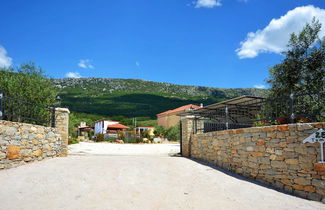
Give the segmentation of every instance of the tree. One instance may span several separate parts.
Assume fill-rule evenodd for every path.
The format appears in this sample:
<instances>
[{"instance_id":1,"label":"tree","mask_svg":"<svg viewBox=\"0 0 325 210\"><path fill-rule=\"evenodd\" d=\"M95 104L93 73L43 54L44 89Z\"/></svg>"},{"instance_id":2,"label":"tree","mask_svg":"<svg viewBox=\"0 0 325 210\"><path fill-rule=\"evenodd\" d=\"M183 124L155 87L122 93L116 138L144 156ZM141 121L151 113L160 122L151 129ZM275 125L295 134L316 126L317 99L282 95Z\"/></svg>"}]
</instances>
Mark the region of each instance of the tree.
<instances>
[{"instance_id":1,"label":"tree","mask_svg":"<svg viewBox=\"0 0 325 210\"><path fill-rule=\"evenodd\" d=\"M6 119L16 121L14 120L25 122L27 121L21 120L22 116L26 118L32 118L36 119L49 120L49 111L43 108L51 105L55 103L57 92L54 85L45 75L40 67L36 67L34 63L27 63L22 65L15 68L14 67L6 68L0 68L0 89L3 93L11 98L20 99L20 100L9 99L5 101L4 106ZM37 104L42 106L36 106L31 104ZM29 102L24 104L22 101Z\"/></svg>"},{"instance_id":2,"label":"tree","mask_svg":"<svg viewBox=\"0 0 325 210\"><path fill-rule=\"evenodd\" d=\"M291 93L298 94L302 94L314 92L318 92L324 89L324 79L325 73L324 69L325 65L325 38L319 39L319 33L321 29L321 24L314 18L310 24L308 23L298 35L292 32L288 46L288 50L282 53L282 54L286 56L282 63L276 65L270 69L270 78L266 81L271 85L270 93L270 97L281 97L290 95Z\"/></svg>"},{"instance_id":3,"label":"tree","mask_svg":"<svg viewBox=\"0 0 325 210\"><path fill-rule=\"evenodd\" d=\"M46 77L41 67L36 67L34 63L30 62L22 65L16 68L11 67L9 68L0 68L0 90L4 91L5 94L15 98L22 99L34 103L46 106L52 105L55 101L58 92L56 90L53 83Z\"/></svg>"}]
</instances>

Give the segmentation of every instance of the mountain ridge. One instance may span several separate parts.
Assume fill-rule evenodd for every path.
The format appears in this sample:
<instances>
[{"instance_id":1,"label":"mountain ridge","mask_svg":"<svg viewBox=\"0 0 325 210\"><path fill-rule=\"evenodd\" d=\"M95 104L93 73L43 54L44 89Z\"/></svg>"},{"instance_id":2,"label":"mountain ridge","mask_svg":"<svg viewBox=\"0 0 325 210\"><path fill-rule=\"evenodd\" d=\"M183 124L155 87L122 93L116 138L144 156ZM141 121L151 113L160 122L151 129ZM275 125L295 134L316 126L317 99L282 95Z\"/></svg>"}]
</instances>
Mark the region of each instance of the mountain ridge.
<instances>
[{"instance_id":1,"label":"mountain ridge","mask_svg":"<svg viewBox=\"0 0 325 210\"><path fill-rule=\"evenodd\" d=\"M77 78L53 79L54 84L59 90L62 100L62 104L66 106L75 112L88 113L109 116L116 116L120 115L130 117L148 116L152 118L157 114L164 111L176 108L183 105L192 103L198 105L202 103L206 105L228 99L243 95L266 96L268 91L264 89L250 88L218 88L202 86L180 85L162 82L156 82L138 79L126 79L98 78L93 77L89 78Z\"/></svg>"}]
</instances>

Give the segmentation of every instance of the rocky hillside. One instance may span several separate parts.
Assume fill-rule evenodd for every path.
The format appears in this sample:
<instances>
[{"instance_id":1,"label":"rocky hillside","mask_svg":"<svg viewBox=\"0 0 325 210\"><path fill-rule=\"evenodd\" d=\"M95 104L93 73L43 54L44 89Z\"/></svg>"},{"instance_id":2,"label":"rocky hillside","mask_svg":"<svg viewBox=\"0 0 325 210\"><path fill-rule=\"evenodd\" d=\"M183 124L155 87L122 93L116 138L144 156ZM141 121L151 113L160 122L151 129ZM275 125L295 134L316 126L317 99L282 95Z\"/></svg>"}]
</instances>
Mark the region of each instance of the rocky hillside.
<instances>
[{"instance_id":1,"label":"rocky hillside","mask_svg":"<svg viewBox=\"0 0 325 210\"><path fill-rule=\"evenodd\" d=\"M251 88L237 88L233 89L217 88L197 86L190 86L178 85L167 83L147 81L143 80L129 79L93 78L80 78L78 79L58 79L54 80L56 87L60 89L61 96L63 105L69 107L72 111L85 113L89 113L110 116L116 116L120 115L128 117L148 116L153 117L158 113L189 103L198 104L202 103L205 105L242 95L254 95L265 96L266 90Z\"/></svg>"}]
</instances>

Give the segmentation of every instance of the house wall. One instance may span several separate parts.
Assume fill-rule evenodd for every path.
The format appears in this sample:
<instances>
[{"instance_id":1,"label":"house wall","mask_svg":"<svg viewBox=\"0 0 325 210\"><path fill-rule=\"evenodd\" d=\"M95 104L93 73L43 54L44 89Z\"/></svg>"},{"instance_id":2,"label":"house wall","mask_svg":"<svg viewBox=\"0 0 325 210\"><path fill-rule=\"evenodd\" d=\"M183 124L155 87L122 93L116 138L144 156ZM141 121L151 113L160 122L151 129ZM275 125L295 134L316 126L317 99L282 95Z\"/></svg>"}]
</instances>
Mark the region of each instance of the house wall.
<instances>
[{"instance_id":1,"label":"house wall","mask_svg":"<svg viewBox=\"0 0 325 210\"><path fill-rule=\"evenodd\" d=\"M178 125L180 121L180 117L178 116L176 116L182 112L176 112L178 113L167 114L162 116L158 116L157 120L157 124L160 126L165 127L163 128L168 128Z\"/></svg>"},{"instance_id":2,"label":"house wall","mask_svg":"<svg viewBox=\"0 0 325 210\"><path fill-rule=\"evenodd\" d=\"M165 129L167 127L167 123L168 117L167 115L162 115L164 116L158 116L157 120L157 124L160 126L164 127Z\"/></svg>"},{"instance_id":3,"label":"house wall","mask_svg":"<svg viewBox=\"0 0 325 210\"><path fill-rule=\"evenodd\" d=\"M303 144L304 139L321 128L325 128L325 123L296 124L250 128L231 130L197 134L193 134L193 119L189 118L184 118L182 122L183 131L182 136L182 152L183 156L199 159L216 165L244 176L273 186L279 189L310 199L319 201L325 198L325 163L317 163L320 159L320 147L319 143L309 143Z\"/></svg>"},{"instance_id":4,"label":"house wall","mask_svg":"<svg viewBox=\"0 0 325 210\"><path fill-rule=\"evenodd\" d=\"M41 160L50 157L62 156L61 157L67 156L68 134L69 110L58 108L56 111L56 126L55 128L36 125L0 120L0 169L8 168L37 160Z\"/></svg>"},{"instance_id":5,"label":"house wall","mask_svg":"<svg viewBox=\"0 0 325 210\"><path fill-rule=\"evenodd\" d=\"M96 135L97 134L106 134L107 129L108 125L111 125L119 123L115 121L101 120L103 121L97 121L95 124L94 134Z\"/></svg>"}]
</instances>

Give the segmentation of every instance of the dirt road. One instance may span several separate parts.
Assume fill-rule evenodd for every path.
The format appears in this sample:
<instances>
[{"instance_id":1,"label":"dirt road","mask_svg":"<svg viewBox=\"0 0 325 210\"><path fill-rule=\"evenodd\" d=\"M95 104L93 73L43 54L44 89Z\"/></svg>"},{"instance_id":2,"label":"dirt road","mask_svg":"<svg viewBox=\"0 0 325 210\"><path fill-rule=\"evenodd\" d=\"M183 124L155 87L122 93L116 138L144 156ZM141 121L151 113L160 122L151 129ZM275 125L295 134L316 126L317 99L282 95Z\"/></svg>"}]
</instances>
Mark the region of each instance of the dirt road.
<instances>
[{"instance_id":1,"label":"dirt road","mask_svg":"<svg viewBox=\"0 0 325 210\"><path fill-rule=\"evenodd\" d=\"M10 210L15 209L108 209L187 209L296 209L325 209L325 204L306 200L278 192L226 174L214 168L186 158L158 154L160 155L85 155L79 156L75 155L64 158L56 158L28 164L15 168L0 171L0 209Z\"/></svg>"}]
</instances>

